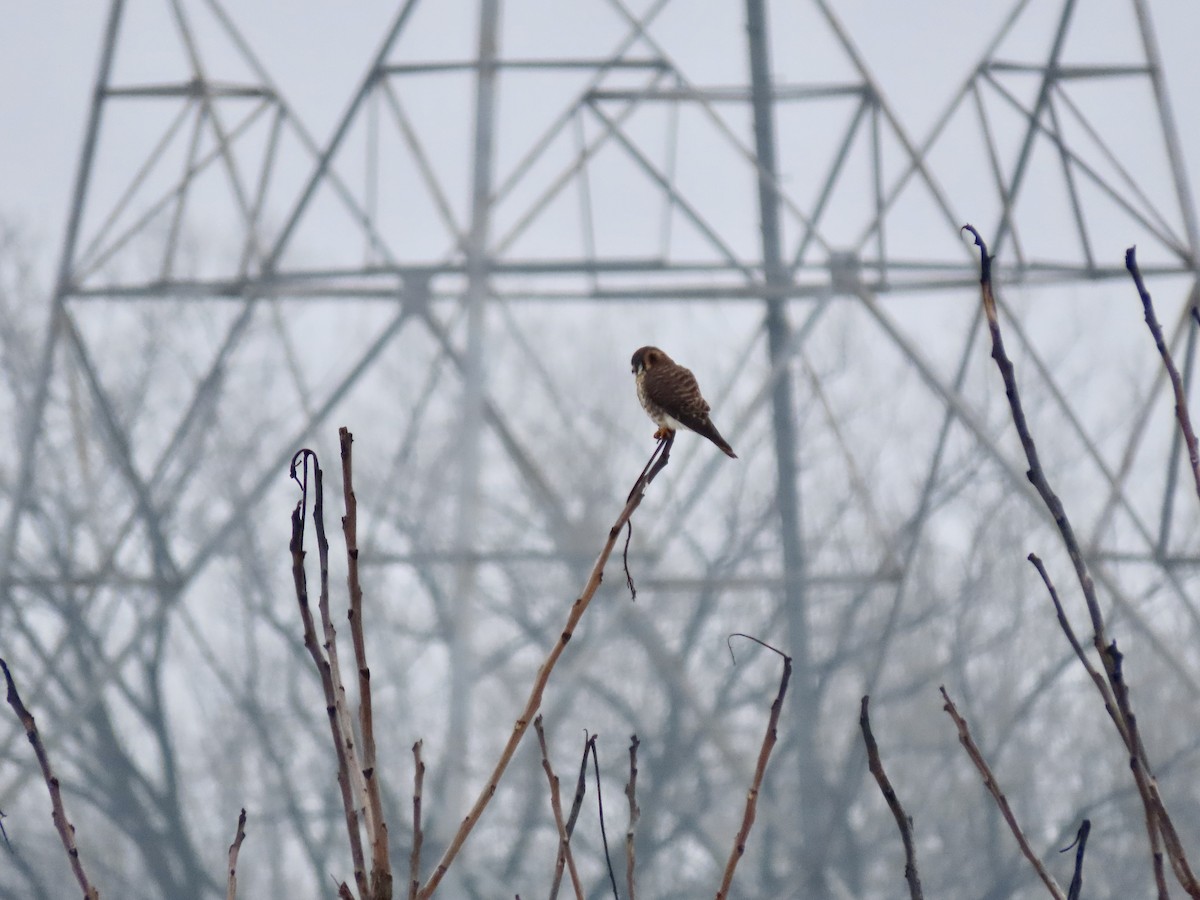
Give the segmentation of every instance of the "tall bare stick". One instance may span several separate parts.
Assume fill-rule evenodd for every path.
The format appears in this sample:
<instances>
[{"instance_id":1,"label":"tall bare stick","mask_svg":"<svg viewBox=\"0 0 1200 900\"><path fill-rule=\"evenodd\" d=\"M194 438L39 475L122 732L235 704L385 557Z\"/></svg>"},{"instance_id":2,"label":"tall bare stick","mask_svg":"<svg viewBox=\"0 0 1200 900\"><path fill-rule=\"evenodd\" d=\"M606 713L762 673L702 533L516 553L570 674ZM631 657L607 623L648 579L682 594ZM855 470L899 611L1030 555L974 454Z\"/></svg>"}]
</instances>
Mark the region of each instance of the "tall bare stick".
<instances>
[{"instance_id":1,"label":"tall bare stick","mask_svg":"<svg viewBox=\"0 0 1200 900\"><path fill-rule=\"evenodd\" d=\"M660 471L667 465L674 434L660 441L630 493L624 508L618 516L584 586L584 590L571 606L565 626L539 669L525 705L514 725L512 733L480 794L450 842L436 868L417 896L425 900L435 891L492 798L511 759L540 706L549 677L601 583L604 569L621 531L643 499L645 490Z\"/></svg>"},{"instance_id":2,"label":"tall bare stick","mask_svg":"<svg viewBox=\"0 0 1200 900\"><path fill-rule=\"evenodd\" d=\"M716 896L717 900L724 900L728 897L737 865L745 851L751 829L756 817L757 802L769 758L777 739L777 730L785 695L792 671L792 659L769 645L755 638L749 638L783 657L784 666L779 689L772 705L767 727L756 765L751 787L748 792L742 820Z\"/></svg>"},{"instance_id":3,"label":"tall bare stick","mask_svg":"<svg viewBox=\"0 0 1200 900\"><path fill-rule=\"evenodd\" d=\"M587 764L592 744L597 737L585 734L583 751L576 784L576 788L570 813L566 821L565 827L568 838L572 837L574 828L579 816L586 793ZM558 894L565 869L565 854L560 846L556 860L556 864L548 900L557 900Z\"/></svg>"},{"instance_id":4,"label":"tall bare stick","mask_svg":"<svg viewBox=\"0 0 1200 900\"><path fill-rule=\"evenodd\" d=\"M361 770L368 801L367 823L371 844L371 867L370 880L372 896L378 900L390 900L392 893L392 875L389 854L387 826L384 817L376 760L376 747L374 738L370 671L367 663L362 612L362 591L359 579L357 535L357 503L353 488L352 461L353 436L345 426L338 430L342 466L345 512L342 522L347 554L348 570L347 579L349 599L348 616L358 675L361 742Z\"/></svg>"},{"instance_id":5,"label":"tall bare stick","mask_svg":"<svg viewBox=\"0 0 1200 900\"><path fill-rule=\"evenodd\" d=\"M327 613L328 551L323 522L323 474L315 454L307 449L298 452L292 460L291 475L301 486L301 499L292 513L291 551L294 583L304 631L304 642L320 675L338 766L338 782L341 793L355 879L361 898L370 896L354 792L350 773L357 767L348 753L348 747L353 748L353 737L345 734L344 723L348 718L338 710L345 708L344 695L335 684L332 663L322 651L309 601L304 563L304 537L309 485L309 464L311 460L314 481L313 514L321 563L321 583L323 612ZM343 883L339 885L339 894L349 894L349 888ZM327 632L333 629L329 623Z\"/></svg>"},{"instance_id":6,"label":"tall bare stick","mask_svg":"<svg viewBox=\"0 0 1200 900\"><path fill-rule=\"evenodd\" d=\"M49 792L52 809L52 820L59 834L74 874L82 890L85 900L99 900L99 891L91 885L82 864L75 838L75 828L66 815L58 779L53 773L46 750L39 733L33 716L22 702L7 664L4 660L0 658L0 667L3 671L7 687L6 699L18 717L33 748Z\"/></svg>"},{"instance_id":7,"label":"tall bare stick","mask_svg":"<svg viewBox=\"0 0 1200 900\"><path fill-rule=\"evenodd\" d=\"M1072 844L1060 852L1066 852L1074 846L1076 851L1073 877L1068 889L1067 900L1080 900L1083 880L1083 864L1087 842L1090 833L1091 823L1089 819L1083 819L1075 840Z\"/></svg>"},{"instance_id":8,"label":"tall bare stick","mask_svg":"<svg viewBox=\"0 0 1200 900\"><path fill-rule=\"evenodd\" d=\"M1145 319L1170 379L1174 394L1176 416L1188 450L1189 460L1198 497L1200 497L1200 451L1197 446L1197 439L1192 426L1182 379L1167 346L1153 306L1151 297L1145 285L1136 260L1136 247L1131 247L1126 250L1125 264L1134 282L1143 306Z\"/></svg>"},{"instance_id":9,"label":"tall bare stick","mask_svg":"<svg viewBox=\"0 0 1200 900\"><path fill-rule=\"evenodd\" d=\"M640 818L640 809L636 800L636 785L638 772L637 759L637 754L639 743L638 737L635 733L631 738L629 750L630 766L630 775L625 790L629 806L629 823L627 828L626 837L627 890L630 900L636 900L635 881L635 835L638 822Z\"/></svg>"},{"instance_id":10,"label":"tall bare stick","mask_svg":"<svg viewBox=\"0 0 1200 900\"><path fill-rule=\"evenodd\" d=\"M235 900L237 889L236 869L239 852L245 837L246 810L242 808L239 815L234 841L230 846L228 852L228 869L227 900Z\"/></svg>"},{"instance_id":11,"label":"tall bare stick","mask_svg":"<svg viewBox=\"0 0 1200 900\"><path fill-rule=\"evenodd\" d=\"M1083 557L1082 551L1064 507L1047 480L1025 417L1015 377L1015 369L1005 350L999 322L991 275L992 259L980 234L973 226L965 225L981 252L980 281L982 302L992 341L992 356L1001 372L1013 420L1029 465L1027 476L1054 519L1075 570L1093 626L1093 643L1100 658L1118 711L1118 730L1130 754L1131 771L1143 803L1152 859L1160 898L1166 897L1159 838L1166 844L1173 872L1189 896L1200 899L1200 885L1193 874L1172 821L1166 809L1151 771L1147 754L1139 736L1123 676L1121 658L1115 642L1108 639L1103 616L1092 578Z\"/></svg>"},{"instance_id":12,"label":"tall bare stick","mask_svg":"<svg viewBox=\"0 0 1200 900\"><path fill-rule=\"evenodd\" d=\"M584 900L584 892L575 863L562 810L559 779L554 773L549 758L542 722L542 718L539 714L534 720L534 724L542 757L542 764L549 784L552 812L559 835L559 853L566 863L577 900Z\"/></svg>"},{"instance_id":13,"label":"tall bare stick","mask_svg":"<svg viewBox=\"0 0 1200 900\"><path fill-rule=\"evenodd\" d=\"M923 893L918 872L912 830L913 823L911 817L907 815L883 767L877 744L871 729L869 717L869 696L864 696L861 701L860 714L860 727L863 734L868 756L869 769L876 780L897 823L901 836L905 854L905 876L908 886L911 900L923 900Z\"/></svg>"},{"instance_id":14,"label":"tall bare stick","mask_svg":"<svg viewBox=\"0 0 1200 900\"><path fill-rule=\"evenodd\" d=\"M1030 846L1011 809L1006 797L1001 789L984 757L974 742L965 719L961 716L945 689L941 686L940 690L945 701L944 708L957 726L960 741L966 750L969 757L983 778L985 786L994 799L1002 815L1013 834L1022 852L1033 867L1055 900L1066 900L1065 894Z\"/></svg>"},{"instance_id":15,"label":"tall bare stick","mask_svg":"<svg viewBox=\"0 0 1200 900\"><path fill-rule=\"evenodd\" d=\"M423 841L422 818L422 799L425 768L421 754L423 741L419 740L413 744L412 750L414 758L413 823L413 835L410 859L409 900L415 900L420 887L420 860Z\"/></svg>"}]
</instances>

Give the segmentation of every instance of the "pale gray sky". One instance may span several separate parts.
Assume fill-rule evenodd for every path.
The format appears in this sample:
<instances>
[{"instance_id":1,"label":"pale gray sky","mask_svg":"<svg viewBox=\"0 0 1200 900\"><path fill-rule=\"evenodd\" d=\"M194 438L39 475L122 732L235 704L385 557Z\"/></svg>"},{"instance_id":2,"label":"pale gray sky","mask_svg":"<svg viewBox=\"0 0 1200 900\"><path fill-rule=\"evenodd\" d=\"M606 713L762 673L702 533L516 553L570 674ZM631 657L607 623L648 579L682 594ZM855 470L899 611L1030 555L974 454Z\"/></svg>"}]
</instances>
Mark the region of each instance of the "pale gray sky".
<instances>
[{"instance_id":1,"label":"pale gray sky","mask_svg":"<svg viewBox=\"0 0 1200 900\"><path fill-rule=\"evenodd\" d=\"M27 229L47 266L57 255L70 197L108 3L54 2L6 5L0 36L0 135L0 214ZM254 49L318 140L327 137L398 4L393 2L333 3L320 0L266 1L229 7ZM907 125L917 136L958 83L941 73L970 65L1010 4L956 3L922 0L902 4L875 0L841 0L833 5L891 100L914 117ZM1200 4L1178 0L1157 0L1151 7L1168 76L1168 84L1195 189L1200 180L1200 124L1195 97L1200 96L1200 65L1194 45L1200 30ZM1131 5L1127 0L1086 0L1079 4L1080 27L1092 29L1096 48L1123 39ZM804 59L776 52L774 65L781 78L810 79ZM149 39L144 46L123 45L124 63L136 69L139 53L153 59L157 46ZM167 3L131 0L126 13L126 24ZM449 17L470 15L473 2L454 0L443 5ZM787 26L788 4L772 8L779 30ZM474 24L463 27L465 49L474 41ZM1036 0L1053 17L1060 3ZM517 4L508 3L505 15L518 16ZM930 47L937 47L936 67L928 57ZM958 52L960 61L944 59L948 52ZM155 10L166 28L170 20Z\"/></svg>"}]
</instances>

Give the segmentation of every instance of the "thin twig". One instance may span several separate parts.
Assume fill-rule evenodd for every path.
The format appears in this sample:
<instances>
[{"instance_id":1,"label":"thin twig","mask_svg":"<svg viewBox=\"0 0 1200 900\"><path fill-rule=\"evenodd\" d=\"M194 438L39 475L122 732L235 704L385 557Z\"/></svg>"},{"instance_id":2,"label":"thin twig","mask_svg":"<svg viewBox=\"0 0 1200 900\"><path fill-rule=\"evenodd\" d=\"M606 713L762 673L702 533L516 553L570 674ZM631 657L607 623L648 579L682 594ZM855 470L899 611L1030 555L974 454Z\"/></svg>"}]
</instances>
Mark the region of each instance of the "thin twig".
<instances>
[{"instance_id":1,"label":"thin twig","mask_svg":"<svg viewBox=\"0 0 1200 900\"><path fill-rule=\"evenodd\" d=\"M333 691L331 697L340 732L340 739L344 750L342 760L357 814L366 818L367 833L371 834L375 831L371 807L369 803L357 739L340 665L336 631L331 610L329 578L329 543L326 532L324 514L323 474L313 454L316 471L316 487L313 506L313 523L317 542L320 580L318 607L324 639L322 646L326 659ZM362 898L373 897L366 872L364 856L361 878L356 870L356 879ZM361 838L356 829L355 840L361 844Z\"/></svg>"},{"instance_id":2,"label":"thin twig","mask_svg":"<svg viewBox=\"0 0 1200 900\"><path fill-rule=\"evenodd\" d=\"M591 738L585 734L583 750L576 785L576 789L571 810L566 822L566 832L569 838L573 835L573 831L581 811L586 792L587 765ZM549 895L549 900L556 900L561 886L561 880L565 870L565 856L560 846L557 857L553 881Z\"/></svg>"},{"instance_id":3,"label":"thin twig","mask_svg":"<svg viewBox=\"0 0 1200 900\"><path fill-rule=\"evenodd\" d=\"M437 866L417 895L421 900L427 900L435 891L496 792L500 781L519 744L540 707L543 695L550 676L601 583L604 569L622 529L642 501L645 491L654 478L668 463L672 439L668 437L657 445L641 475L629 493L626 504L609 531L607 539L591 571L580 596L573 603L562 631L539 668L525 705L515 723L511 734L483 788L449 844Z\"/></svg>"},{"instance_id":4,"label":"thin twig","mask_svg":"<svg viewBox=\"0 0 1200 900\"><path fill-rule=\"evenodd\" d=\"M538 715L534 720L534 724L542 756L542 764L549 783L552 812L559 835L559 853L565 860L577 900L584 900L584 891L578 874L570 844L570 838L567 832L562 810L558 778L554 774L549 758L544 731L542 727L542 716Z\"/></svg>"},{"instance_id":5,"label":"thin twig","mask_svg":"<svg viewBox=\"0 0 1200 900\"><path fill-rule=\"evenodd\" d=\"M1163 900L1168 896L1159 830L1155 823L1161 803L1155 800L1157 790L1152 776L1138 760L1145 754L1136 733L1136 720L1128 706L1128 697L1125 691L1125 710L1114 694L1113 683L1105 678L1120 677L1120 656L1114 641L1104 657L1113 667L1103 677L1087 657L1081 644L1077 638L1059 599L1057 592L1040 558L1031 552L1027 558L1034 565L1046 586L1056 610L1057 619L1073 650L1099 692L1112 722L1128 751L1137 789L1141 798L1150 848L1152 869L1159 898ZM1173 828L1167 815L1167 826ZM1130 733L1131 724L1135 730Z\"/></svg>"},{"instance_id":6,"label":"thin twig","mask_svg":"<svg viewBox=\"0 0 1200 900\"><path fill-rule=\"evenodd\" d=\"M745 851L750 832L756 817L757 801L771 752L777 740L777 730L784 699L792 670L792 658L756 638L749 637L754 641L778 654L783 658L784 666L779 689L772 705L767 727L756 765L751 787L748 793L741 823L716 896L717 900L723 900L728 897L737 865Z\"/></svg>"},{"instance_id":7,"label":"thin twig","mask_svg":"<svg viewBox=\"0 0 1200 900\"><path fill-rule=\"evenodd\" d=\"M376 758L376 747L374 737L370 672L367 662L362 611L362 591L359 577L357 535L357 505L352 476L352 434L345 426L338 429L342 467L345 511L342 524L346 547L348 568L347 579L349 606L347 611L358 674L359 698L359 721L361 732L361 770L368 802L367 828L371 843L371 870L370 874L371 896L375 898L391 898L393 878L389 853L387 824L384 818Z\"/></svg>"},{"instance_id":8,"label":"thin twig","mask_svg":"<svg viewBox=\"0 0 1200 900\"><path fill-rule=\"evenodd\" d=\"M1012 417L1029 465L1027 476L1043 500L1061 535L1083 593L1093 628L1093 643L1101 660L1122 723L1117 728L1130 753L1131 769L1144 809L1152 863L1160 900L1166 897L1159 837L1167 844L1172 869L1187 893L1194 898L1200 898L1200 884L1196 881L1153 777L1146 752L1140 741L1120 669L1121 664L1115 641L1108 640L1103 615L1092 578L1083 557L1082 551L1064 507L1047 480L1025 417L1016 382L1014 367L1005 350L999 323L991 273L992 259L980 234L973 226L965 225L980 250L980 281L982 302L992 341L992 354L1003 379Z\"/></svg>"},{"instance_id":9,"label":"thin twig","mask_svg":"<svg viewBox=\"0 0 1200 900\"><path fill-rule=\"evenodd\" d=\"M58 779L53 773L46 750L39 733L33 716L25 706L20 697L6 661L0 658L0 667L3 671L7 687L6 699L18 717L33 748L49 792L52 809L52 820L59 834L75 877L83 892L85 900L99 900L99 892L90 882L83 867L75 837L75 828L66 815Z\"/></svg>"},{"instance_id":10,"label":"thin twig","mask_svg":"<svg viewBox=\"0 0 1200 900\"><path fill-rule=\"evenodd\" d=\"M623 551L623 563L626 580L631 596L631 601L636 601L636 588L629 568L628 557L628 553L633 531L632 521L626 522L627 533Z\"/></svg>"},{"instance_id":11,"label":"thin twig","mask_svg":"<svg viewBox=\"0 0 1200 900\"><path fill-rule=\"evenodd\" d=\"M342 719L338 712L337 692L333 679L331 663L327 659L317 638L315 623L309 601L304 560L305 513L307 509L309 485L309 464L311 460L315 488L314 495L313 516L317 529L319 550L323 543L323 475L317 457L311 450L303 449L292 458L291 476L301 487L301 498L292 514L292 531L290 544L294 583L304 631L304 644L312 657L321 679L338 766L338 785L341 793L355 879L362 897L369 896L363 849L351 779ZM327 584L328 569L326 557L321 565L323 586ZM339 887L339 894L350 889L343 882Z\"/></svg>"},{"instance_id":12,"label":"thin twig","mask_svg":"<svg viewBox=\"0 0 1200 900\"><path fill-rule=\"evenodd\" d=\"M246 810L242 808L239 815L234 841L229 847L228 856L228 871L227 900L235 900L237 886L236 869L239 852L245 837Z\"/></svg>"},{"instance_id":13,"label":"thin twig","mask_svg":"<svg viewBox=\"0 0 1200 900\"><path fill-rule=\"evenodd\" d=\"M674 438L674 432L669 432L660 441L656 448L656 454L661 450L661 455L655 465L655 453L651 456L635 484L634 491L644 477L647 483L668 463L670 451ZM626 581L631 597L631 601L636 601L637 590L629 566L628 554L633 531L632 520L626 520L627 532L622 555L623 565ZM629 497L633 495L632 490Z\"/></svg>"},{"instance_id":14,"label":"thin twig","mask_svg":"<svg viewBox=\"0 0 1200 900\"><path fill-rule=\"evenodd\" d=\"M589 742L590 750L593 762L596 787L598 815L604 854L614 898L614 900L619 900L619 893L607 840L605 820L602 797L600 769L598 760L597 741L598 735L593 735Z\"/></svg>"},{"instance_id":15,"label":"thin twig","mask_svg":"<svg viewBox=\"0 0 1200 900\"><path fill-rule=\"evenodd\" d=\"M868 756L869 769L875 778L897 823L901 836L905 854L905 878L908 885L911 900L922 900L923 894L917 867L915 849L912 832L913 822L911 817L907 815L883 767L877 744L871 729L868 709L870 696L862 696L860 712L860 727L863 734Z\"/></svg>"},{"instance_id":16,"label":"thin twig","mask_svg":"<svg viewBox=\"0 0 1200 900\"><path fill-rule=\"evenodd\" d=\"M1189 460L1198 497L1200 497L1200 452L1190 418L1183 381L1167 346L1152 303L1151 297L1145 285L1136 260L1136 247L1129 247L1126 252L1125 263L1137 289L1144 309L1144 317L1170 379L1174 394L1176 416L1187 447Z\"/></svg>"},{"instance_id":17,"label":"thin twig","mask_svg":"<svg viewBox=\"0 0 1200 900\"><path fill-rule=\"evenodd\" d=\"M629 751L630 774L625 790L629 806L629 822L626 835L627 892L630 900L636 900L635 879L635 835L638 822L640 818L640 809L636 800L636 785L638 772L637 759L637 753L640 742L636 734L631 736Z\"/></svg>"},{"instance_id":18,"label":"thin twig","mask_svg":"<svg viewBox=\"0 0 1200 900\"><path fill-rule=\"evenodd\" d=\"M1075 634L1059 598L1058 594L1040 558L1035 553L1030 553L1027 558L1037 570L1047 589L1056 611L1056 616L1062 630L1076 655L1101 695L1107 711L1127 748L1132 746L1127 734L1120 712L1105 677L1095 667L1087 656L1085 650Z\"/></svg>"},{"instance_id":19,"label":"thin twig","mask_svg":"<svg viewBox=\"0 0 1200 900\"><path fill-rule=\"evenodd\" d=\"M1067 900L1079 900L1082 888L1083 879L1082 875L1084 856L1091 825L1090 820L1084 819L1081 824L1074 842L1059 852L1066 852L1075 846L1076 851L1073 877L1068 889Z\"/></svg>"},{"instance_id":20,"label":"thin twig","mask_svg":"<svg viewBox=\"0 0 1200 900\"><path fill-rule=\"evenodd\" d=\"M413 835L410 861L409 900L416 900L420 885L420 860L423 841L422 818L422 798L425 769L421 754L424 741L418 740L411 746L414 759L414 785L412 805L413 809Z\"/></svg>"},{"instance_id":21,"label":"thin twig","mask_svg":"<svg viewBox=\"0 0 1200 900\"><path fill-rule=\"evenodd\" d=\"M1055 900L1066 900L1065 894L1030 846L989 766L973 740L966 721L960 714L943 686L940 690L945 701L944 708L957 726L960 742L965 748L970 759L983 778L984 784L996 803L1003 817L1013 834L1022 852L1033 867Z\"/></svg>"}]
</instances>

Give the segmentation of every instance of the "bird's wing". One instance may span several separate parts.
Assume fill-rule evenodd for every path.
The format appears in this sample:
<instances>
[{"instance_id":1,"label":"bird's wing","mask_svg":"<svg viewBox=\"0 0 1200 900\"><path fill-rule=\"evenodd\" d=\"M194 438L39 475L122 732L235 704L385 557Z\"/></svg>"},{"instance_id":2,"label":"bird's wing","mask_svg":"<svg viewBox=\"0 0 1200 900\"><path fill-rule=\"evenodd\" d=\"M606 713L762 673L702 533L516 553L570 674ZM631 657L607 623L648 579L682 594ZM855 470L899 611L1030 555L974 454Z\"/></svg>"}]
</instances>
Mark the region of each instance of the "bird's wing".
<instances>
[{"instance_id":1,"label":"bird's wing","mask_svg":"<svg viewBox=\"0 0 1200 900\"><path fill-rule=\"evenodd\" d=\"M702 432L708 421L709 405L702 396L697 382L692 372L685 367L676 364L668 366L658 366L647 370L644 383L648 398L690 429Z\"/></svg>"}]
</instances>

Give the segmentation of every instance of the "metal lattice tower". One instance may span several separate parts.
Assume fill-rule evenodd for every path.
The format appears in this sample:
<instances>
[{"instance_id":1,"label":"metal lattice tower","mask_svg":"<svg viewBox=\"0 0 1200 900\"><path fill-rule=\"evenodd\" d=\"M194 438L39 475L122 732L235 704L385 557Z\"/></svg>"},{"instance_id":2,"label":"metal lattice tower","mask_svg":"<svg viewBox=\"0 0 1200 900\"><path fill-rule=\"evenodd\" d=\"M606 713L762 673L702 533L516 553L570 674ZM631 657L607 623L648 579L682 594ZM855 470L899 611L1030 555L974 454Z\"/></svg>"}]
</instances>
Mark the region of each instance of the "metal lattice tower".
<instances>
[{"instance_id":1,"label":"metal lattice tower","mask_svg":"<svg viewBox=\"0 0 1200 900\"><path fill-rule=\"evenodd\" d=\"M528 319L605 308L622 315L738 321L725 359L693 364L722 399L720 427L771 486L773 553L760 569L707 573L710 588L766 591L783 615L803 719L816 719L811 597L830 584L901 595L955 434L981 445L1009 491L1033 501L1019 456L969 378L980 349L976 260L958 230L969 219L990 239L1002 285L1040 296L1127 279L1119 257L1100 252L1099 228L1137 246L1147 275L1185 288L1172 340L1189 380L1195 364L1194 304L1200 233L1146 0L1016 1L931 126L913 129L827 0L771 6L762 0L728 4L701 26L668 0L579 4L402 3L329 137L311 132L300 100L271 78L230 12L214 0L114 0L108 20L48 328L20 430L20 463L4 533L4 628L37 630L17 612L46 579L105 598L141 591L162 604L176 603L225 552L280 484L294 450L332 430L347 403L386 390L396 370L448 396L396 423L386 443L398 467L423 440L445 454L446 539L428 547L415 531L380 529L363 563L385 568L435 565L464 622L489 564L522 559L575 565L592 552L605 513L582 508L538 447L551 422L582 424L555 369L565 357L542 358ZM807 514L802 410L816 404L799 384L826 321L870 332L913 373L939 414L924 421L928 454L904 471L918 487L902 524L888 523L863 482L849 477L861 526L882 537L852 568L822 569ZM1182 585L1196 557L1180 549L1196 517L1180 509L1180 442L1144 438L1170 386L1148 377L1139 410L1118 437L1099 442L1069 404L1042 347L1014 321L1016 344L1107 493L1083 524L1102 584L1131 612L1122 567L1151 567L1194 619ZM91 501L107 509L108 533L76 545L69 567L50 566L37 515L41 492L92 480L109 471ZM694 456L666 519L647 527L664 542L704 504L725 460ZM170 364L139 386L133 350L112 337L140 317ZM686 590L690 583L669 552L643 552L642 586ZM504 379L514 357L525 360L535 416ZM446 638L456 658L469 658L476 636L461 623ZM492 542L489 529L510 514L528 523L514 539ZM811 767L800 767L799 795L812 799L829 790ZM50 444L76 448L70 471L47 471ZM953 317L912 310L924 298L958 298ZM241 452L235 465L210 458L215 432ZM1118 50L1089 40L1099 27L1129 37ZM473 669L460 665L453 691L470 692ZM162 43L152 61L135 51L151 34ZM636 344L620 345L611 365L619 370ZM450 729L466 741L466 705Z\"/></svg>"}]
</instances>

